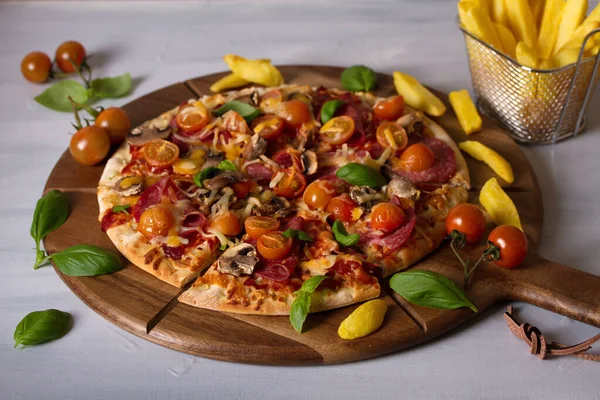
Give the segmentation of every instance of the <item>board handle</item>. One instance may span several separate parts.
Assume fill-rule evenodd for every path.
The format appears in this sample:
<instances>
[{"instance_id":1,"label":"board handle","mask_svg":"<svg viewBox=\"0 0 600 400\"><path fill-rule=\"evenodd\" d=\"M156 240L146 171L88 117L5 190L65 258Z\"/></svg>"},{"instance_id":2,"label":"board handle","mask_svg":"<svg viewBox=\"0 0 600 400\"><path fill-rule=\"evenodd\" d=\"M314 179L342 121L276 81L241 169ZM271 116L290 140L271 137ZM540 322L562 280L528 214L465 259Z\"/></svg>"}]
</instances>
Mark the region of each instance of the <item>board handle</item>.
<instances>
[{"instance_id":1,"label":"board handle","mask_svg":"<svg viewBox=\"0 0 600 400\"><path fill-rule=\"evenodd\" d=\"M505 293L509 299L529 303L593 326L600 327L600 276L595 275L554 262L537 255L533 255L524 266L514 270L506 270L504 289Z\"/></svg>"}]
</instances>

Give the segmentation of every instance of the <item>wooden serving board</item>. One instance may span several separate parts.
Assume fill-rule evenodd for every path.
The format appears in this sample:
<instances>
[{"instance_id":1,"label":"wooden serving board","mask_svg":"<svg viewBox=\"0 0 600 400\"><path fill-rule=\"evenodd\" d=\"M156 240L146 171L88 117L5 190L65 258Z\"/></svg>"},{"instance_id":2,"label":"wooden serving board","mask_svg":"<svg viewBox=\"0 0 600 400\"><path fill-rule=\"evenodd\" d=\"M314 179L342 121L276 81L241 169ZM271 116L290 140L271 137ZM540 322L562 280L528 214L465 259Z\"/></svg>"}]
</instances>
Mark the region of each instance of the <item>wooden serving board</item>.
<instances>
[{"instance_id":1,"label":"wooden serving board","mask_svg":"<svg viewBox=\"0 0 600 400\"><path fill-rule=\"evenodd\" d=\"M117 273L95 277L68 277L56 270L64 282L78 297L99 314L118 326L142 338L169 348L200 356L227 361L276 365L329 364L360 360L400 350L437 336L477 315L467 309L440 310L410 305L383 284L382 298L388 303L388 311L383 326L376 332L366 337L352 341L341 340L336 333L341 321L358 306L354 306L310 315L303 334L295 333L287 317L246 316L199 309L172 300L178 296L180 290L162 282L124 260L127 266ZM468 289L468 295L482 312L495 303L505 300L520 300L548 309L577 320L600 327L600 278L544 259L535 253L542 225L543 212L540 191L531 167L518 145L490 120L484 117L484 130L468 138L485 143L509 160L516 174L516 182L504 188L517 206L530 244L530 254L524 264L513 271L485 264L475 273ZM45 248L51 253L79 243L88 243L115 249L100 227L95 189L104 166L86 167L77 165L67 150L57 163L48 179L45 190L60 189L69 195L72 211L68 221L44 241ZM226 74L220 73L176 84L151 93L124 106L135 126L191 98L206 94L211 83ZM341 68L317 66L280 66L287 83L294 83L338 87ZM462 282L462 268L445 243L440 249L413 267L440 272L458 283ZM476 203L479 189L494 173L485 165L467 156L472 182L471 200ZM450 109L444 117L436 119L457 142L467 139ZM378 95L394 95L392 80L389 75L380 75ZM482 249L473 249L471 257L477 257Z\"/></svg>"}]
</instances>

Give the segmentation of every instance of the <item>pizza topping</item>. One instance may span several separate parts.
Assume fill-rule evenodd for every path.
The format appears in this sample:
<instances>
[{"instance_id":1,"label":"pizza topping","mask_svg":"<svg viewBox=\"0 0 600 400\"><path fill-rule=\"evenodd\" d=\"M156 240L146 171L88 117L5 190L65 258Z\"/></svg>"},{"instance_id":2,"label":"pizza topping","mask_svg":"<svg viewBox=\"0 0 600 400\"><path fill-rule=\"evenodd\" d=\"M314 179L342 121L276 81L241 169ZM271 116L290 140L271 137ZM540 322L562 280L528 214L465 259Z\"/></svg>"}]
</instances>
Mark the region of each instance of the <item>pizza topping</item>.
<instances>
[{"instance_id":1,"label":"pizza topping","mask_svg":"<svg viewBox=\"0 0 600 400\"><path fill-rule=\"evenodd\" d=\"M409 239L416 224L416 214L412 208L403 209L404 217L402 224L394 231L388 235L384 236L380 235L377 236L373 235L366 235L360 238L362 243L375 244L383 247L383 251L384 255L389 254L404 245Z\"/></svg>"},{"instance_id":2,"label":"pizza topping","mask_svg":"<svg viewBox=\"0 0 600 400\"><path fill-rule=\"evenodd\" d=\"M292 199L297 197L303 192L306 187L306 181L303 174L299 172L296 168L288 168L281 171L277 174L283 173L284 175L282 179L275 183L272 187L277 195L288 199Z\"/></svg>"},{"instance_id":3,"label":"pizza topping","mask_svg":"<svg viewBox=\"0 0 600 400\"><path fill-rule=\"evenodd\" d=\"M373 107L373 111L375 115L379 118L383 120L392 121L398 119L404 112L405 103L404 102L404 98L401 96L394 96L389 98L378 101Z\"/></svg>"},{"instance_id":4,"label":"pizza topping","mask_svg":"<svg viewBox=\"0 0 600 400\"><path fill-rule=\"evenodd\" d=\"M418 140L421 145L416 148L413 148L414 144L405 149L399 160L391 160L393 169L391 172L408 178L414 184L444 182L448 180L456 171L456 161L454 151L447 145L439 139L413 136L410 141ZM433 155L433 162L431 159L430 151ZM430 164L429 168L421 169ZM407 152L410 152L405 156L403 155ZM423 160L418 158L422 156ZM414 152L411 148L416 149Z\"/></svg>"},{"instance_id":5,"label":"pizza topping","mask_svg":"<svg viewBox=\"0 0 600 400\"><path fill-rule=\"evenodd\" d=\"M398 119L396 122L398 124L410 135L415 134L421 134L423 127L423 120L424 114L420 111L412 113L408 113Z\"/></svg>"},{"instance_id":6,"label":"pizza topping","mask_svg":"<svg viewBox=\"0 0 600 400\"><path fill-rule=\"evenodd\" d=\"M265 154L267 147L267 142L264 137L263 137L256 132L251 138L244 150L242 154L245 160L254 160L259 158L260 156Z\"/></svg>"},{"instance_id":7,"label":"pizza topping","mask_svg":"<svg viewBox=\"0 0 600 400\"><path fill-rule=\"evenodd\" d=\"M255 133L261 137L268 140L272 140L280 137L283 131L284 127L284 120L276 115L271 114L267 114L254 120L252 124L252 128Z\"/></svg>"},{"instance_id":8,"label":"pizza topping","mask_svg":"<svg viewBox=\"0 0 600 400\"><path fill-rule=\"evenodd\" d=\"M189 136L203 129L210 121L210 114L202 102L196 100L196 102L182 106L176 116L175 119L177 125L181 131Z\"/></svg>"},{"instance_id":9,"label":"pizza topping","mask_svg":"<svg viewBox=\"0 0 600 400\"><path fill-rule=\"evenodd\" d=\"M268 260L278 260L287 256L291 250L293 242L291 238L286 238L281 231L273 231L259 237L257 241L257 247L261 256Z\"/></svg>"},{"instance_id":10,"label":"pizza topping","mask_svg":"<svg viewBox=\"0 0 600 400\"><path fill-rule=\"evenodd\" d=\"M153 185L146 189L141 195L136 204L132 207L131 212L137 222L139 221L143 212L150 207L161 202L164 196L172 203L185 199L186 197L183 193L170 177L166 176L161 179Z\"/></svg>"},{"instance_id":11,"label":"pizza topping","mask_svg":"<svg viewBox=\"0 0 600 400\"><path fill-rule=\"evenodd\" d=\"M273 175L273 170L261 163L254 163L246 166L246 170L247 174L252 178L256 179L259 181L270 181Z\"/></svg>"},{"instance_id":12,"label":"pizza topping","mask_svg":"<svg viewBox=\"0 0 600 400\"><path fill-rule=\"evenodd\" d=\"M313 210L318 209L324 209L332 198L333 198L336 192L335 188L329 181L323 180L316 180L309 185L304 192L303 197L303 202L307 205L309 209Z\"/></svg>"},{"instance_id":13,"label":"pizza topping","mask_svg":"<svg viewBox=\"0 0 600 400\"><path fill-rule=\"evenodd\" d=\"M279 228L280 224L279 220L271 217L263 216L250 216L244 221L244 225L246 233L253 239L257 239L261 236L270 232L275 231Z\"/></svg>"},{"instance_id":14,"label":"pizza topping","mask_svg":"<svg viewBox=\"0 0 600 400\"><path fill-rule=\"evenodd\" d=\"M121 178L116 182L114 186L115 190L119 192L123 196L133 196L141 193L143 189L143 177L139 176L129 176Z\"/></svg>"},{"instance_id":15,"label":"pizza topping","mask_svg":"<svg viewBox=\"0 0 600 400\"><path fill-rule=\"evenodd\" d=\"M384 200L384 194L371 188L366 186L359 187L355 186L350 189L350 197L362 208L366 210L370 210L373 206L380 202Z\"/></svg>"},{"instance_id":16,"label":"pizza topping","mask_svg":"<svg viewBox=\"0 0 600 400\"><path fill-rule=\"evenodd\" d=\"M248 275L252 274L256 265L259 261L256 249L252 244L242 243L236 246L231 247L224 252L219 258L217 264L217 271L224 273L230 274L235 276Z\"/></svg>"},{"instance_id":17,"label":"pizza topping","mask_svg":"<svg viewBox=\"0 0 600 400\"><path fill-rule=\"evenodd\" d=\"M203 226L206 220L206 218L202 213L198 212L192 212L184 217L182 224L183 227L199 227Z\"/></svg>"},{"instance_id":18,"label":"pizza topping","mask_svg":"<svg viewBox=\"0 0 600 400\"><path fill-rule=\"evenodd\" d=\"M168 138L171 133L172 129L168 125L162 129L157 128L152 124L145 124L135 128L127 135L127 140L130 145L141 146L153 140L160 139L164 139Z\"/></svg>"},{"instance_id":19,"label":"pizza topping","mask_svg":"<svg viewBox=\"0 0 600 400\"><path fill-rule=\"evenodd\" d=\"M236 213L232 211L226 211L210 217L210 227L215 229L219 231L223 234L227 236L235 236L240 233L242 228L240 219Z\"/></svg>"},{"instance_id":20,"label":"pizza topping","mask_svg":"<svg viewBox=\"0 0 600 400\"><path fill-rule=\"evenodd\" d=\"M216 166L222 161L225 159L225 155L223 152L215 150L209 149L205 152L204 157L205 163L204 161L203 168L209 168L215 166Z\"/></svg>"},{"instance_id":21,"label":"pizza topping","mask_svg":"<svg viewBox=\"0 0 600 400\"><path fill-rule=\"evenodd\" d=\"M109 229L116 226L121 225L129 221L129 215L123 212L116 212L111 209L104 215L101 221L101 228L104 233Z\"/></svg>"},{"instance_id":22,"label":"pizza topping","mask_svg":"<svg viewBox=\"0 0 600 400\"><path fill-rule=\"evenodd\" d=\"M235 183L243 181L245 179L243 175L238 171L224 171L217 173L217 175L211 178L203 180L203 186L211 190L219 190L225 187L228 187Z\"/></svg>"},{"instance_id":23,"label":"pizza topping","mask_svg":"<svg viewBox=\"0 0 600 400\"><path fill-rule=\"evenodd\" d=\"M290 277L298 263L298 260L296 256L290 256L286 258L274 260L267 260L259 267L255 270L255 275L278 282L286 281Z\"/></svg>"},{"instance_id":24,"label":"pizza topping","mask_svg":"<svg viewBox=\"0 0 600 400\"><path fill-rule=\"evenodd\" d=\"M138 231L148 237L152 238L158 236L166 236L173 225L175 225L175 220L173 215L167 207L158 205L149 208L141 214L137 227Z\"/></svg>"},{"instance_id":25,"label":"pizza topping","mask_svg":"<svg viewBox=\"0 0 600 400\"><path fill-rule=\"evenodd\" d=\"M336 171L336 176L341 179L353 185L360 186L366 186L377 189L383 186L387 183L386 179L376 169L363 164L353 163L349 163L342 167Z\"/></svg>"},{"instance_id":26,"label":"pizza topping","mask_svg":"<svg viewBox=\"0 0 600 400\"><path fill-rule=\"evenodd\" d=\"M309 106L305 102L298 100L291 100L282 102L278 110L278 115L287 121L287 123L294 127L298 128L304 123L309 121L313 119Z\"/></svg>"},{"instance_id":27,"label":"pizza topping","mask_svg":"<svg viewBox=\"0 0 600 400\"><path fill-rule=\"evenodd\" d=\"M326 212L330 214L328 219L335 220L339 220L345 222L350 222L354 220L353 211L357 204L353 201L347 193L340 194L342 195L337 196L330 200L326 207Z\"/></svg>"},{"instance_id":28,"label":"pizza topping","mask_svg":"<svg viewBox=\"0 0 600 400\"><path fill-rule=\"evenodd\" d=\"M290 215L295 211L293 207L291 207L289 201L281 197L275 196L264 202L262 206L256 207L252 210L252 214L260 216L271 216L275 218L284 218Z\"/></svg>"},{"instance_id":29,"label":"pizza topping","mask_svg":"<svg viewBox=\"0 0 600 400\"><path fill-rule=\"evenodd\" d=\"M377 141L384 149L391 148L393 151L402 150L408 145L408 138L405 130L399 124L389 121L385 121L378 126L376 133L376 137Z\"/></svg>"},{"instance_id":30,"label":"pizza topping","mask_svg":"<svg viewBox=\"0 0 600 400\"><path fill-rule=\"evenodd\" d=\"M318 168L318 161L316 153L310 150L305 150L302 154L300 158L301 162L302 170L305 175L312 175L316 173Z\"/></svg>"},{"instance_id":31,"label":"pizza topping","mask_svg":"<svg viewBox=\"0 0 600 400\"><path fill-rule=\"evenodd\" d=\"M320 128L319 133L322 140L330 144L337 145L345 143L353 136L355 129L355 122L350 116L340 116L331 119Z\"/></svg>"},{"instance_id":32,"label":"pizza topping","mask_svg":"<svg viewBox=\"0 0 600 400\"><path fill-rule=\"evenodd\" d=\"M419 192L410 181L410 180L402 176L398 176L391 179L388 184L386 188L386 192L390 200L392 200L396 197L408 199L414 199L418 196Z\"/></svg>"},{"instance_id":33,"label":"pizza topping","mask_svg":"<svg viewBox=\"0 0 600 400\"><path fill-rule=\"evenodd\" d=\"M370 225L372 229L383 231L384 233L388 233L398 228L404 220L404 213L400 207L392 203L389 203L380 203L374 206L370 218Z\"/></svg>"},{"instance_id":34,"label":"pizza topping","mask_svg":"<svg viewBox=\"0 0 600 400\"><path fill-rule=\"evenodd\" d=\"M179 158L179 150L178 146L171 142L161 139L156 139L144 145L142 150L144 158L148 164L154 167L163 168L170 166Z\"/></svg>"}]
</instances>

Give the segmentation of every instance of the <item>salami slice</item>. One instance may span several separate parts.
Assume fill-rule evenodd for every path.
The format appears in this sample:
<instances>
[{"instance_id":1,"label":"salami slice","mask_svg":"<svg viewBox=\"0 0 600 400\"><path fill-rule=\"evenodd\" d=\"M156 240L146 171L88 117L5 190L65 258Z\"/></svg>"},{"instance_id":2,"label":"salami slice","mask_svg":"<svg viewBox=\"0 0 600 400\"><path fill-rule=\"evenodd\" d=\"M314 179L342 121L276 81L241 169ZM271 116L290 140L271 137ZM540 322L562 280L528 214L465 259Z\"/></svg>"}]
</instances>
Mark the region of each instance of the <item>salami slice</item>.
<instances>
[{"instance_id":1,"label":"salami slice","mask_svg":"<svg viewBox=\"0 0 600 400\"><path fill-rule=\"evenodd\" d=\"M452 177L456 171L456 161L454 151L442 141L438 139L412 135L414 136L409 139L409 144L422 143L432 150L435 157L435 162L429 169L418 172L407 171L400 168L394 168L391 172L405 177L415 184L428 183L443 183Z\"/></svg>"},{"instance_id":2,"label":"salami slice","mask_svg":"<svg viewBox=\"0 0 600 400\"><path fill-rule=\"evenodd\" d=\"M178 200L184 200L186 197L180 189L169 176L166 176L153 185L146 189L141 195L137 202L132 208L132 214L137 222L139 220L142 213L151 206L160 203L163 197L167 197L173 204Z\"/></svg>"},{"instance_id":3,"label":"salami slice","mask_svg":"<svg viewBox=\"0 0 600 400\"><path fill-rule=\"evenodd\" d=\"M246 170L248 175L252 178L259 180L268 180L270 181L273 175L273 171L269 168L263 164L259 163L255 163L247 166Z\"/></svg>"},{"instance_id":4,"label":"salami slice","mask_svg":"<svg viewBox=\"0 0 600 400\"><path fill-rule=\"evenodd\" d=\"M401 226L391 233L387 235L374 236L367 236L362 239L361 242L369 244L375 244L381 246L383 249L383 254L386 255L396 250L405 244L410 237L416 225L416 215L413 208L408 208L403 210L404 212L404 220Z\"/></svg>"},{"instance_id":5,"label":"salami slice","mask_svg":"<svg viewBox=\"0 0 600 400\"><path fill-rule=\"evenodd\" d=\"M268 279L279 282L287 280L293 272L298 262L297 256L290 256L280 260L265 260L262 267L254 271L255 275Z\"/></svg>"}]
</instances>

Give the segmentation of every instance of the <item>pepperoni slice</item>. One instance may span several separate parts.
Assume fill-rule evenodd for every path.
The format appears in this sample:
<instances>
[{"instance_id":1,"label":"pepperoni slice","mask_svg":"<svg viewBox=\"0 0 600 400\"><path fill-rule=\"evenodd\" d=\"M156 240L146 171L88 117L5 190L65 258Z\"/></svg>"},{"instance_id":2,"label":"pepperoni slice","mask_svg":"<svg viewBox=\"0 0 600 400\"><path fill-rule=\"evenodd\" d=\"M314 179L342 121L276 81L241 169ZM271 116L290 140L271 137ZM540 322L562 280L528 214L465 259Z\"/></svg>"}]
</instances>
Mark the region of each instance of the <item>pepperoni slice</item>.
<instances>
[{"instance_id":1,"label":"pepperoni slice","mask_svg":"<svg viewBox=\"0 0 600 400\"><path fill-rule=\"evenodd\" d=\"M265 260L262 267L254 271L255 275L268 279L279 282L286 281L290 276L293 272L298 262L297 256L290 256L283 259L277 260Z\"/></svg>"},{"instance_id":2,"label":"pepperoni slice","mask_svg":"<svg viewBox=\"0 0 600 400\"><path fill-rule=\"evenodd\" d=\"M271 169L260 163L255 163L247 166L246 169L248 175L252 178L259 180L271 180L273 175L273 171Z\"/></svg>"}]
</instances>

